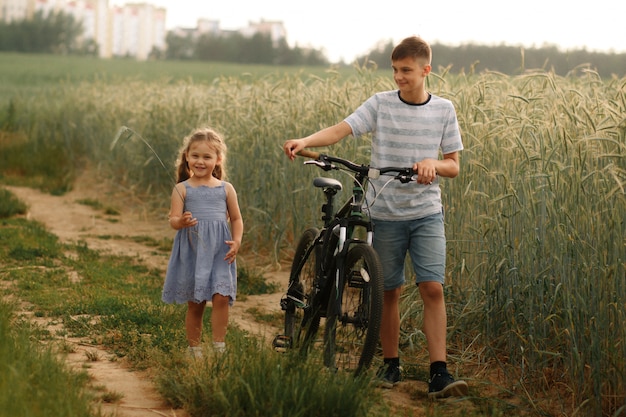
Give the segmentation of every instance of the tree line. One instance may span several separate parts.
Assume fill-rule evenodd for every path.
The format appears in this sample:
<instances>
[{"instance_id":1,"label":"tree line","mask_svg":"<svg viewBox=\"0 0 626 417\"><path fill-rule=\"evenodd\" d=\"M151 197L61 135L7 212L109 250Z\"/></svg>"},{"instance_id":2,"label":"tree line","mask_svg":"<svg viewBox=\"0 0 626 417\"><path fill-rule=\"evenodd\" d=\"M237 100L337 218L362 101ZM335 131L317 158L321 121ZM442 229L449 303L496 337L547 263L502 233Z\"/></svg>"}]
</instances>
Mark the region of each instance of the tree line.
<instances>
[{"instance_id":1,"label":"tree line","mask_svg":"<svg viewBox=\"0 0 626 417\"><path fill-rule=\"evenodd\" d=\"M510 74L518 74L530 69L541 69L564 75L582 67L596 71L603 77L626 75L626 54L594 52L585 50L563 51L556 46L549 45L538 48L525 48L505 45L491 46L472 44L457 46L433 44L433 64L436 69L459 73L494 71ZM153 50L151 55L152 59L217 61L247 64L254 64L304 66L327 66L331 64L322 51L310 48L290 47L284 39L276 42L267 35L258 33L250 37L235 32L220 36L208 34L198 36L191 32L182 34L169 32L166 37L166 51ZM98 47L94 40L82 40L83 25L71 15L63 12L51 13L44 16L42 12L37 12L32 19L18 20L8 23L0 22L0 51L67 54L86 54L98 56ZM362 65L375 65L380 68L389 68L390 56L394 45L392 41L382 42L356 59ZM354 64L342 62L334 65L350 65Z\"/></svg>"},{"instance_id":2,"label":"tree line","mask_svg":"<svg viewBox=\"0 0 626 417\"><path fill-rule=\"evenodd\" d=\"M519 74L527 70L540 69L553 72L558 75L564 76L577 69L584 68L596 71L603 77L617 76L622 77L626 75L626 54L594 52L584 49L580 50L564 51L553 45L549 45L538 48L528 48L504 45L492 46L473 44L467 44L459 46L452 46L441 44L433 44L433 67L455 73L465 73L489 71L501 72L510 75ZM357 58L361 64L373 63L380 68L386 68L390 66L390 57L394 45L392 41L381 44L368 53Z\"/></svg>"},{"instance_id":3,"label":"tree line","mask_svg":"<svg viewBox=\"0 0 626 417\"><path fill-rule=\"evenodd\" d=\"M274 43L268 35L259 34L249 37L236 33L220 36L205 35L195 36L191 33L181 36L169 31L166 37L166 51L155 50L151 52L151 59L196 60L230 62L246 64L291 65L321 66L330 64L321 51L296 47L290 48L284 39ZM32 19L15 20L8 23L0 21L0 51L33 53L78 54L98 55L98 47L95 41L82 39L83 28L82 23L69 14L62 12L55 12L44 15L42 11L35 13Z\"/></svg>"},{"instance_id":4,"label":"tree line","mask_svg":"<svg viewBox=\"0 0 626 417\"><path fill-rule=\"evenodd\" d=\"M207 34L197 37L190 33L184 36L178 35L173 32L169 32L166 37L167 48L164 55L165 59L186 60L220 61L247 64L286 65L301 65L312 66L329 65L328 60L321 51L313 49L305 49L297 47L291 48L284 39L277 42L273 41L269 35L258 33L250 37L237 33L230 33L222 36Z\"/></svg>"},{"instance_id":5,"label":"tree line","mask_svg":"<svg viewBox=\"0 0 626 417\"><path fill-rule=\"evenodd\" d=\"M82 39L83 25L70 14L62 12L54 12L44 15L43 11L37 11L31 19L15 20L8 23L0 21L0 51L35 53L78 54L97 55L98 47L93 39L86 40Z\"/></svg>"}]
</instances>

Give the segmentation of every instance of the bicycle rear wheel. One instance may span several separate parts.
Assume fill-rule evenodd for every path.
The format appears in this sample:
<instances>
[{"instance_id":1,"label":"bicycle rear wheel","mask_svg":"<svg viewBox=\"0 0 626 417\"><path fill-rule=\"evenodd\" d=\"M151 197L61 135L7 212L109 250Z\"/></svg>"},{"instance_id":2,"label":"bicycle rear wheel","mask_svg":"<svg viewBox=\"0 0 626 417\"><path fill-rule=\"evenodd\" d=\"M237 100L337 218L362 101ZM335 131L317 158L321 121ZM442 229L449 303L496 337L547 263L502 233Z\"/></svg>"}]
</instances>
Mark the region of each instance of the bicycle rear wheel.
<instances>
[{"instance_id":1,"label":"bicycle rear wheel","mask_svg":"<svg viewBox=\"0 0 626 417\"><path fill-rule=\"evenodd\" d=\"M369 367L375 353L379 338L380 325L382 314L383 292L383 277L382 268L378 255L372 247L366 244L357 244L348 251L344 271L344 275L340 281L340 289L333 283L328 307L324 338L324 359L325 365L331 368L352 371L357 375ZM340 312L336 301L341 297Z\"/></svg>"},{"instance_id":2,"label":"bicycle rear wheel","mask_svg":"<svg viewBox=\"0 0 626 417\"><path fill-rule=\"evenodd\" d=\"M314 297L316 270L320 247L312 247L319 233L319 229L311 228L305 231L301 237L294 255L287 294L284 300L285 319L284 324L284 334L289 342L290 347L300 350L303 354L307 354L311 344L314 340L320 324L320 308L314 305Z\"/></svg>"}]
</instances>

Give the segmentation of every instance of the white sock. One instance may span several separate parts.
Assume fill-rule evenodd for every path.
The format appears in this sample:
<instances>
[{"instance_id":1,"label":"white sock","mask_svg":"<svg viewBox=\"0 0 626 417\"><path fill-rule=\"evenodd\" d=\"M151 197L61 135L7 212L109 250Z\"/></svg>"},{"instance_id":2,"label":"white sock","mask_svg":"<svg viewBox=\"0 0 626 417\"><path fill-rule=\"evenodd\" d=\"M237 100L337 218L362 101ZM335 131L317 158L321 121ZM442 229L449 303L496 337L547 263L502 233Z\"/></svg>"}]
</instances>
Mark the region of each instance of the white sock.
<instances>
[{"instance_id":1,"label":"white sock","mask_svg":"<svg viewBox=\"0 0 626 417\"><path fill-rule=\"evenodd\" d=\"M190 346L188 349L189 355L195 358L202 358L203 355L202 348L201 346Z\"/></svg>"},{"instance_id":2,"label":"white sock","mask_svg":"<svg viewBox=\"0 0 626 417\"><path fill-rule=\"evenodd\" d=\"M215 351L219 353L223 353L225 350L225 342L213 342L213 347Z\"/></svg>"}]
</instances>

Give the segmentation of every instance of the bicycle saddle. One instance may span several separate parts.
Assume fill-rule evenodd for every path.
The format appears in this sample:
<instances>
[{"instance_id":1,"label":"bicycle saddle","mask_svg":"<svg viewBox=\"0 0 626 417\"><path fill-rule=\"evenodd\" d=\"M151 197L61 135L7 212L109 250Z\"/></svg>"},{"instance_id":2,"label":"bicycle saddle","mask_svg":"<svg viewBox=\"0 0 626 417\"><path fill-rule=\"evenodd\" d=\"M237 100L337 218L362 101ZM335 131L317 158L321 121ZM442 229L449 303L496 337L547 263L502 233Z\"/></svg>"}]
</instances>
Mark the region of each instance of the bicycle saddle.
<instances>
[{"instance_id":1,"label":"bicycle saddle","mask_svg":"<svg viewBox=\"0 0 626 417\"><path fill-rule=\"evenodd\" d=\"M342 188L342 184L337 180L332 178L322 177L318 177L314 178L313 183L315 187L324 188L331 188L337 190L341 190Z\"/></svg>"}]
</instances>

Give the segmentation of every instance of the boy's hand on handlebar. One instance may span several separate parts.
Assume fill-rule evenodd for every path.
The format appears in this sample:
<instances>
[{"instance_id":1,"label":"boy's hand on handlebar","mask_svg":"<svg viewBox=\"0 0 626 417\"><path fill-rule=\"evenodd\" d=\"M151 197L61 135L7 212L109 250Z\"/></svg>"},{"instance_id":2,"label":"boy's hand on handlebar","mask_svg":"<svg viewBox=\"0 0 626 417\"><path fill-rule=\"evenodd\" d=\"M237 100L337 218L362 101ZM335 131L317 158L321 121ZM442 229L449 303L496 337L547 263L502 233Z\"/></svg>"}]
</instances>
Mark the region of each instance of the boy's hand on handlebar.
<instances>
[{"instance_id":1,"label":"boy's hand on handlebar","mask_svg":"<svg viewBox=\"0 0 626 417\"><path fill-rule=\"evenodd\" d=\"M291 160L295 159L298 152L304 149L305 147L301 140L295 139L291 139L284 142L283 149L287 157Z\"/></svg>"},{"instance_id":2,"label":"boy's hand on handlebar","mask_svg":"<svg viewBox=\"0 0 626 417\"><path fill-rule=\"evenodd\" d=\"M429 185L435 180L437 176L436 165L436 160L432 159L425 159L419 162L418 162L413 165L413 170L417 175L417 183Z\"/></svg>"}]
</instances>

